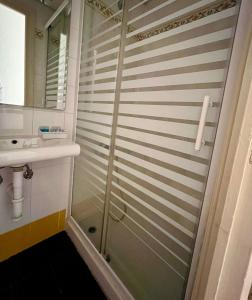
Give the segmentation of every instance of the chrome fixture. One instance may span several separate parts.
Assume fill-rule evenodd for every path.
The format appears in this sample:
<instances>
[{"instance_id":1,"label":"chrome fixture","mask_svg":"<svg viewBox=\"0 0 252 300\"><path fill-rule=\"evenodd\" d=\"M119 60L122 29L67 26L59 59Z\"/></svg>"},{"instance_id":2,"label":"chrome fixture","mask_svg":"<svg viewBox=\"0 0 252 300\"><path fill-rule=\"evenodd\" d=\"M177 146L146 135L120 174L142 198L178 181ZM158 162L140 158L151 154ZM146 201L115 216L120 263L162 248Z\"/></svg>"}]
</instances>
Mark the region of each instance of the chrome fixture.
<instances>
[{"instance_id":1,"label":"chrome fixture","mask_svg":"<svg viewBox=\"0 0 252 300\"><path fill-rule=\"evenodd\" d=\"M23 174L23 177L28 180L32 178L33 176L33 171L29 166L27 163L24 167L25 169L26 167L26 169Z\"/></svg>"}]
</instances>

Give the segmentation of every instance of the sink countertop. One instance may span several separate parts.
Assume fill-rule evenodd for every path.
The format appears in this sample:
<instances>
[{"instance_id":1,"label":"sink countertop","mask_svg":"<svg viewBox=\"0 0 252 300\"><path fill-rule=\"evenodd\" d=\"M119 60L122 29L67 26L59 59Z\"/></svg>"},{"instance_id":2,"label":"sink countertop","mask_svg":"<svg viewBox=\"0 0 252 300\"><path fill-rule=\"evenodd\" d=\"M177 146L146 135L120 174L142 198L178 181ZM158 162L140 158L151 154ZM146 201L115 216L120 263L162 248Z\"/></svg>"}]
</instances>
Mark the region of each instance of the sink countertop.
<instances>
[{"instance_id":1,"label":"sink countertop","mask_svg":"<svg viewBox=\"0 0 252 300\"><path fill-rule=\"evenodd\" d=\"M24 136L22 137L10 137L0 138L0 167L12 166L29 163L37 161L48 160L57 158L61 158L71 156L75 156L79 155L80 151L80 146L69 139L58 139L44 140L39 137L30 136L28 137Z\"/></svg>"}]
</instances>

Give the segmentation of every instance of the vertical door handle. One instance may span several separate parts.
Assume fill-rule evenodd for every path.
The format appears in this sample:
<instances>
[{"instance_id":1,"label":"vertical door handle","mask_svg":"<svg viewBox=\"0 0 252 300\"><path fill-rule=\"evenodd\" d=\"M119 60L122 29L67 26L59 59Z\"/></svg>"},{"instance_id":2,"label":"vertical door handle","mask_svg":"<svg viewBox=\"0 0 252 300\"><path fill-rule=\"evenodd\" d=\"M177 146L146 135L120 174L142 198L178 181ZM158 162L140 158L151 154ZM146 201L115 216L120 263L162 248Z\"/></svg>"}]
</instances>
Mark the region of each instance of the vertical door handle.
<instances>
[{"instance_id":1,"label":"vertical door handle","mask_svg":"<svg viewBox=\"0 0 252 300\"><path fill-rule=\"evenodd\" d=\"M206 121L207 113L209 106L211 105L210 98L209 96L205 96L203 102L203 104L200 118L199 123L197 135L195 145L194 147L195 151L200 151L202 143L204 129Z\"/></svg>"}]
</instances>

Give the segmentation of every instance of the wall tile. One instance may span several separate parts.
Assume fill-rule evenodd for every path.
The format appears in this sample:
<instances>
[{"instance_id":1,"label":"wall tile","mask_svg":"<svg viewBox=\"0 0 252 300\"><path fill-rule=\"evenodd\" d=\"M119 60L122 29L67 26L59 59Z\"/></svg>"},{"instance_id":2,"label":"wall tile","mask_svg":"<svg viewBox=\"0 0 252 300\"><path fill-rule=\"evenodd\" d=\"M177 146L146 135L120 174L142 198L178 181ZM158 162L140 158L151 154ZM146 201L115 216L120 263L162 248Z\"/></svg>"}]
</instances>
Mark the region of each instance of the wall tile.
<instances>
[{"instance_id":1,"label":"wall tile","mask_svg":"<svg viewBox=\"0 0 252 300\"><path fill-rule=\"evenodd\" d=\"M31 180L23 180L24 185L24 189L23 218L16 222L12 222L12 206L11 202L13 193L12 182L12 172L11 168L0 169L0 173L3 178L3 182L0 186L0 201L1 199L0 208L0 234L14 229L24 225L30 222L30 211L31 199L30 195L31 187Z\"/></svg>"},{"instance_id":2,"label":"wall tile","mask_svg":"<svg viewBox=\"0 0 252 300\"><path fill-rule=\"evenodd\" d=\"M10 231L4 234L0 234L0 245L4 245L4 247L0 247L0 262L3 261L27 248L28 248L49 237L63 230L65 226L65 219L66 211L64 210L53 214L52 214L44 218L35 221L29 224Z\"/></svg>"},{"instance_id":3,"label":"wall tile","mask_svg":"<svg viewBox=\"0 0 252 300\"><path fill-rule=\"evenodd\" d=\"M38 128L41 126L59 126L64 127L64 112L54 111L38 110L34 110L33 127L33 134L36 135L38 134Z\"/></svg>"},{"instance_id":4,"label":"wall tile","mask_svg":"<svg viewBox=\"0 0 252 300\"><path fill-rule=\"evenodd\" d=\"M29 246L30 226L31 225L25 225L16 230L13 230L7 233L2 235L0 233L0 244L5 246L4 247L0 247L0 262L12 256L25 249Z\"/></svg>"},{"instance_id":5,"label":"wall tile","mask_svg":"<svg viewBox=\"0 0 252 300\"><path fill-rule=\"evenodd\" d=\"M75 98L76 100L75 95L76 95L75 92L75 87L70 85L68 85L67 88L66 103L66 107L65 112L68 113L74 113L75 109L75 101L76 103Z\"/></svg>"},{"instance_id":6,"label":"wall tile","mask_svg":"<svg viewBox=\"0 0 252 300\"><path fill-rule=\"evenodd\" d=\"M32 200L31 205L31 219L34 220L41 218L53 213L61 210L66 209L68 201L69 193L70 171L70 161L66 162L59 165L53 165L40 168L33 168L34 174L32 181L32 187L31 196Z\"/></svg>"},{"instance_id":7,"label":"wall tile","mask_svg":"<svg viewBox=\"0 0 252 300\"><path fill-rule=\"evenodd\" d=\"M73 137L73 132L74 116L76 115L73 115L75 114L65 113L65 122L64 129L68 131L68 136L71 140Z\"/></svg>"},{"instance_id":8,"label":"wall tile","mask_svg":"<svg viewBox=\"0 0 252 300\"><path fill-rule=\"evenodd\" d=\"M44 168L48 167L61 165L63 164L67 164L71 162L71 158L69 157L65 157L67 158L62 158L47 160L36 162L32 163L31 165L33 169Z\"/></svg>"},{"instance_id":9,"label":"wall tile","mask_svg":"<svg viewBox=\"0 0 252 300\"><path fill-rule=\"evenodd\" d=\"M77 77L77 60L73 58L69 58L68 63L68 74L67 83L68 87L69 85L74 86L76 85Z\"/></svg>"},{"instance_id":10,"label":"wall tile","mask_svg":"<svg viewBox=\"0 0 252 300\"><path fill-rule=\"evenodd\" d=\"M32 133L32 125L33 113L33 109L11 108L0 108L0 136L5 136L26 135L31 135Z\"/></svg>"},{"instance_id":11,"label":"wall tile","mask_svg":"<svg viewBox=\"0 0 252 300\"><path fill-rule=\"evenodd\" d=\"M35 221L31 224L31 230L29 238L30 238L29 242L33 245L47 238L48 238L58 232L59 232L59 224L60 212L53 214L48 217L43 218Z\"/></svg>"},{"instance_id":12,"label":"wall tile","mask_svg":"<svg viewBox=\"0 0 252 300\"><path fill-rule=\"evenodd\" d=\"M59 228L58 226L59 231L64 230L65 228L66 212L66 210L62 210L64 211L60 211L59 214L59 223L58 221Z\"/></svg>"}]
</instances>

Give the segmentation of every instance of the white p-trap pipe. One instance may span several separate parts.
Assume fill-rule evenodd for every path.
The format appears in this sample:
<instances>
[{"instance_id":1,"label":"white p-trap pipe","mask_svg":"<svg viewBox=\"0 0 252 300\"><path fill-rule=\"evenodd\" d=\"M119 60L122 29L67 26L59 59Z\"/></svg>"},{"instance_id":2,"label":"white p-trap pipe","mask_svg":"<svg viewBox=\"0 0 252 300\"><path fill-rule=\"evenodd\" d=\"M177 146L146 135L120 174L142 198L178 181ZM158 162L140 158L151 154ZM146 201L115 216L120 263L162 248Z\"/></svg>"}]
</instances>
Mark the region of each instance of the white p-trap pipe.
<instances>
[{"instance_id":1,"label":"white p-trap pipe","mask_svg":"<svg viewBox=\"0 0 252 300\"><path fill-rule=\"evenodd\" d=\"M22 218L23 210L23 203L24 199L23 194L23 167L14 167L12 168L13 172L13 198L11 202L12 202L12 217L13 221L18 221Z\"/></svg>"}]
</instances>

